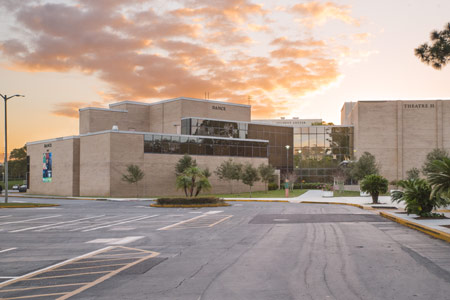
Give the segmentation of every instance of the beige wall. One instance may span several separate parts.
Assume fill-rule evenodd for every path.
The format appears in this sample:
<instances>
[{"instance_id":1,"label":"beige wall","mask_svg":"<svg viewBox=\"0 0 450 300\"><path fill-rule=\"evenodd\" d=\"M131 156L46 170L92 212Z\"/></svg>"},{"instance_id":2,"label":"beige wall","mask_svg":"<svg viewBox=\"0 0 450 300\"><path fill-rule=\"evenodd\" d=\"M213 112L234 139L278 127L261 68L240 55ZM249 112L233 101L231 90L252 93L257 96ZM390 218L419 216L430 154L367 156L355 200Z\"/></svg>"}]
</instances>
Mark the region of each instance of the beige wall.
<instances>
[{"instance_id":1,"label":"beige wall","mask_svg":"<svg viewBox=\"0 0 450 300\"><path fill-rule=\"evenodd\" d=\"M408 170L414 167L421 168L428 152L436 148L443 148L450 152L450 101L434 100L436 101L362 101L357 103L348 118L355 127L355 140L356 158L366 151L374 154L381 167L381 174L391 180L405 179Z\"/></svg>"},{"instance_id":2,"label":"beige wall","mask_svg":"<svg viewBox=\"0 0 450 300\"><path fill-rule=\"evenodd\" d=\"M32 194L67 196L77 196L79 190L77 162L74 158L79 152L79 138L68 138L70 139L48 141L37 143L27 144L27 152L30 157L30 184L28 192ZM43 182L43 153L52 152L52 182ZM49 147L44 147L45 144Z\"/></svg>"},{"instance_id":3,"label":"beige wall","mask_svg":"<svg viewBox=\"0 0 450 300\"><path fill-rule=\"evenodd\" d=\"M80 134L92 133L100 131L111 130L113 125L117 125L120 130L128 130L129 124L129 117L127 112L109 111L107 110L89 109L79 111L79 130Z\"/></svg>"},{"instance_id":4,"label":"beige wall","mask_svg":"<svg viewBox=\"0 0 450 300\"><path fill-rule=\"evenodd\" d=\"M110 181L111 149L110 145L111 133L105 133L101 134L97 134L84 136L80 136L80 196L95 196L110 197Z\"/></svg>"},{"instance_id":5,"label":"beige wall","mask_svg":"<svg viewBox=\"0 0 450 300\"><path fill-rule=\"evenodd\" d=\"M183 195L183 191L176 191L175 186L175 176L174 172L175 166L182 155L159 154L144 154L143 134L118 133L112 132L81 137L80 144L81 155L80 160L80 196L120 197L135 197L138 192L139 197L151 196ZM126 173L128 164L138 164L145 173L144 179L136 186L122 181L122 175ZM213 173L219 165L230 157L214 156L193 156L201 168L208 168ZM210 193L229 193L229 183L220 180L214 173L209 179L213 187ZM263 163L268 164L268 158L256 158L234 157L233 160L241 163L250 162L256 167ZM248 186L241 183L233 182L233 192L243 192L249 190ZM254 191L263 190L265 186L259 182L251 189Z\"/></svg>"}]
</instances>

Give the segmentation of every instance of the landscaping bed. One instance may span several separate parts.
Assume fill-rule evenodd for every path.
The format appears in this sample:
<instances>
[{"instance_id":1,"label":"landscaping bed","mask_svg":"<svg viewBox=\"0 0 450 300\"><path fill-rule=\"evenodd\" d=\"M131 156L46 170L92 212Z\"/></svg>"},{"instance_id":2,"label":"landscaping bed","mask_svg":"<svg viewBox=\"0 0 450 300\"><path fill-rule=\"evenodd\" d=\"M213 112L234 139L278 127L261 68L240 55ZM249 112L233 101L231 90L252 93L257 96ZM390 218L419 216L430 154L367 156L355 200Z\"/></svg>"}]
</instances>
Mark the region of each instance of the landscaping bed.
<instances>
[{"instance_id":1,"label":"landscaping bed","mask_svg":"<svg viewBox=\"0 0 450 300\"><path fill-rule=\"evenodd\" d=\"M155 204L151 204L150 206L155 207L211 207L228 206L231 204L226 203L223 199L214 197L194 197L190 198L182 197L175 197L173 198L158 198Z\"/></svg>"},{"instance_id":2,"label":"landscaping bed","mask_svg":"<svg viewBox=\"0 0 450 300\"><path fill-rule=\"evenodd\" d=\"M26 208L45 207L51 207L60 206L57 204L52 204L34 203L0 203L0 209L3 208Z\"/></svg>"}]
</instances>

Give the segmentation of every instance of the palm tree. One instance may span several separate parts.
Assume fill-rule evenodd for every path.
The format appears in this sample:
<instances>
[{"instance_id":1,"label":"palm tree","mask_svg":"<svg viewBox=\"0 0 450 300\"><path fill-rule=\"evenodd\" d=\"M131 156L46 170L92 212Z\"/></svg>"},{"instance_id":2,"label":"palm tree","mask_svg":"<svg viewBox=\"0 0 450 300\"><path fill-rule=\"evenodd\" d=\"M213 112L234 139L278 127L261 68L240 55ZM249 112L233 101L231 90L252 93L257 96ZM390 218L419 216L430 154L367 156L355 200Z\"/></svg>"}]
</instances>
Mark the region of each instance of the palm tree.
<instances>
[{"instance_id":1,"label":"palm tree","mask_svg":"<svg viewBox=\"0 0 450 300\"><path fill-rule=\"evenodd\" d=\"M420 216L428 216L431 214L432 210L449 204L448 200L445 199L436 194L432 196L432 189L430 184L426 180L422 179L414 179L410 180L403 180L398 182L398 185L403 188L403 191L394 191L392 195L392 200L395 202L405 202L406 206L406 210L408 214L416 214Z\"/></svg>"},{"instance_id":2,"label":"palm tree","mask_svg":"<svg viewBox=\"0 0 450 300\"><path fill-rule=\"evenodd\" d=\"M432 187L432 196L437 195L437 196L446 197L448 200L450 197L450 158L445 157L440 160L436 160L432 162L432 169L433 171L428 174L428 180Z\"/></svg>"},{"instance_id":3,"label":"palm tree","mask_svg":"<svg viewBox=\"0 0 450 300\"><path fill-rule=\"evenodd\" d=\"M181 174L177 176L176 185L177 189L183 189L185 193L186 197L190 197L198 195L202 189L204 190L208 190L211 188L211 184L209 182L208 178L211 174L208 169L202 170L198 167L192 166L185 169Z\"/></svg>"}]
</instances>

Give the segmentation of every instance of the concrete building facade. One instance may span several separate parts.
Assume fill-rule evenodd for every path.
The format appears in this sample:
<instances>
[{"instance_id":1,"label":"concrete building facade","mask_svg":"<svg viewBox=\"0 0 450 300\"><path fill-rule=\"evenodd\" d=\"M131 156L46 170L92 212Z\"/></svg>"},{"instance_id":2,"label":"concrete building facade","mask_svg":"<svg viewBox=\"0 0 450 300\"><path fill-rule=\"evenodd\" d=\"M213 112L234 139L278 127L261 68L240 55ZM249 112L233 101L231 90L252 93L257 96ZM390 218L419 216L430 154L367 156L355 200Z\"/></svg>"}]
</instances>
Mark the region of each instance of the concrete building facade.
<instances>
[{"instance_id":1,"label":"concrete building facade","mask_svg":"<svg viewBox=\"0 0 450 300\"><path fill-rule=\"evenodd\" d=\"M421 168L425 160L427 154L436 148L444 149L450 152L450 100L442 100L406 101L362 101L345 103L341 111L341 124L354 126L354 137L355 159L365 152L369 152L374 155L381 168L381 174L391 180L406 179L406 172L412 168Z\"/></svg>"}]
</instances>

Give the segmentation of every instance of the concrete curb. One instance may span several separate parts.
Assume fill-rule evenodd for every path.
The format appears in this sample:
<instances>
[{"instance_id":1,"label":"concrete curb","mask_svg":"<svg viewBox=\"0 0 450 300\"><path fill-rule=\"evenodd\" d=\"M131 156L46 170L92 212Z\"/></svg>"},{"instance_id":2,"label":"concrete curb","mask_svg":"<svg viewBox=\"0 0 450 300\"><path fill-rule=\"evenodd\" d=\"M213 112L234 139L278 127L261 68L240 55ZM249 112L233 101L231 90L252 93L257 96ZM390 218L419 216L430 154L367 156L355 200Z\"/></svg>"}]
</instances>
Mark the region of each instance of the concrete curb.
<instances>
[{"instance_id":1,"label":"concrete curb","mask_svg":"<svg viewBox=\"0 0 450 300\"><path fill-rule=\"evenodd\" d=\"M445 241L449 243L450 243L450 234L444 232L436 229L432 228L407 220L405 220L394 215L386 212L380 212L379 214L384 217L400 224L417 230L425 233L434 237Z\"/></svg>"},{"instance_id":2,"label":"concrete curb","mask_svg":"<svg viewBox=\"0 0 450 300\"><path fill-rule=\"evenodd\" d=\"M56 204L45 204L35 205L31 204L29 205L16 205L4 206L0 206L0 209L18 208L40 208L57 207L61 205Z\"/></svg>"},{"instance_id":3,"label":"concrete curb","mask_svg":"<svg viewBox=\"0 0 450 300\"><path fill-rule=\"evenodd\" d=\"M340 205L344 205L351 206L366 210L374 210L373 208L369 206L364 206L359 204L340 202L329 202L311 201L301 201L300 204L304 203L307 204L325 204Z\"/></svg>"},{"instance_id":4,"label":"concrete curb","mask_svg":"<svg viewBox=\"0 0 450 300\"><path fill-rule=\"evenodd\" d=\"M255 200L246 199L230 198L222 198L226 201L244 202L291 202L288 200Z\"/></svg>"}]
</instances>

